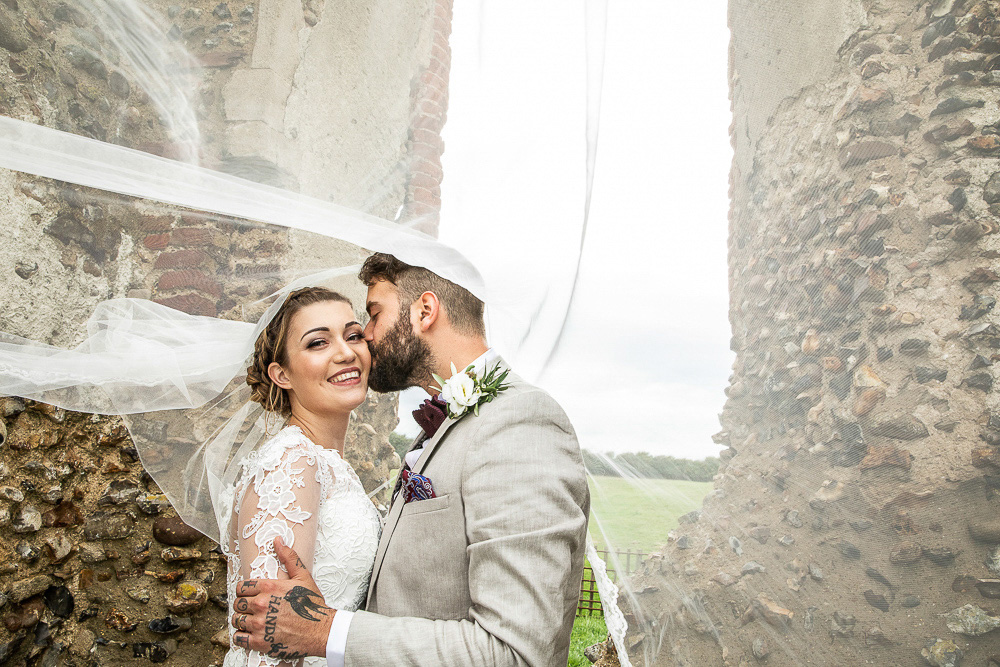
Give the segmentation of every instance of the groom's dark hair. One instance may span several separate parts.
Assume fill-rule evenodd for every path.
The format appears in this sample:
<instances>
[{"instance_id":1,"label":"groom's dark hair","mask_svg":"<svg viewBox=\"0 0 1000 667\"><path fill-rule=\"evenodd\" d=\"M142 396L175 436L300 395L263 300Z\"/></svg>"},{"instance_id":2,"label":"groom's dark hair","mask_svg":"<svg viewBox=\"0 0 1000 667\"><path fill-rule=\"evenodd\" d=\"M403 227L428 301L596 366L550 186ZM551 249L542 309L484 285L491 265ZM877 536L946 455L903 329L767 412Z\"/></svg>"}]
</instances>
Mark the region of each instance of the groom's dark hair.
<instances>
[{"instance_id":1,"label":"groom's dark hair","mask_svg":"<svg viewBox=\"0 0 1000 667\"><path fill-rule=\"evenodd\" d=\"M367 258L360 271L359 278L366 286L370 287L379 280L385 280L396 286L399 294L401 311L407 311L410 305L425 292L434 292L453 327L458 331L467 335L477 335L485 338L484 303L462 287L441 277L425 268L406 264L390 254L376 253Z\"/></svg>"}]
</instances>

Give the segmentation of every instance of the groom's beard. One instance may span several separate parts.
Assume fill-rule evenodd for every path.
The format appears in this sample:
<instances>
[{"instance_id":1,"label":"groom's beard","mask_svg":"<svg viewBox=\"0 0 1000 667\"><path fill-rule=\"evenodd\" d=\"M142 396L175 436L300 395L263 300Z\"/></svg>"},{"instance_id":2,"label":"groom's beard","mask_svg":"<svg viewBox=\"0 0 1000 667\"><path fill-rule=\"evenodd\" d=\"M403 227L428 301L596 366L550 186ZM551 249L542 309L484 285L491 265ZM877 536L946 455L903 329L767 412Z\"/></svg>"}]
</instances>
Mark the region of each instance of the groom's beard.
<instances>
[{"instance_id":1,"label":"groom's beard","mask_svg":"<svg viewBox=\"0 0 1000 667\"><path fill-rule=\"evenodd\" d=\"M398 391L430 382L433 367L431 350L428 345L413 333L409 320L409 310L400 313L396 323L378 344L372 342L370 346L372 366L367 383L372 390L382 393Z\"/></svg>"}]
</instances>

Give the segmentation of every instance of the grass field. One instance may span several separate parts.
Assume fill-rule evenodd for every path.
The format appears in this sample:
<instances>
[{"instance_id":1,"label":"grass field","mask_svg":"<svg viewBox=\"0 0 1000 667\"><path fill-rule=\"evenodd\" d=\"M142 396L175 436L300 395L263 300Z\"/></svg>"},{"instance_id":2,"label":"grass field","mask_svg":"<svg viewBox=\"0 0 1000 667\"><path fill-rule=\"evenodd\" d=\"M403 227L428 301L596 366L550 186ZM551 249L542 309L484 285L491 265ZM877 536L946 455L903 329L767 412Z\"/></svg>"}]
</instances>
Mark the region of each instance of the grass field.
<instances>
[{"instance_id":1,"label":"grass field","mask_svg":"<svg viewBox=\"0 0 1000 667\"><path fill-rule=\"evenodd\" d=\"M591 477L590 482L592 509L589 533L598 549L611 547L620 551L629 549L650 552L666 544L668 531L676 527L678 517L701 506L702 498L713 488L711 483L655 479L629 479L613 477Z\"/></svg>"},{"instance_id":2,"label":"grass field","mask_svg":"<svg viewBox=\"0 0 1000 667\"><path fill-rule=\"evenodd\" d=\"M634 551L653 552L666 543L667 532L676 527L678 517L701 506L702 498L713 488L711 483L650 479L638 480L613 477L591 477L590 482L592 509L590 533L597 549L607 548L609 542L615 550L622 551L630 549ZM568 667L587 667L591 665L582 652L589 646L606 639L608 633L602 616L578 616L574 624L568 663Z\"/></svg>"},{"instance_id":3,"label":"grass field","mask_svg":"<svg viewBox=\"0 0 1000 667\"><path fill-rule=\"evenodd\" d=\"M584 654L585 649L594 644L604 641L607 637L607 629L603 617L596 615L592 616L578 616L575 621L571 638L570 652L568 659L568 667L589 667L591 664Z\"/></svg>"}]
</instances>

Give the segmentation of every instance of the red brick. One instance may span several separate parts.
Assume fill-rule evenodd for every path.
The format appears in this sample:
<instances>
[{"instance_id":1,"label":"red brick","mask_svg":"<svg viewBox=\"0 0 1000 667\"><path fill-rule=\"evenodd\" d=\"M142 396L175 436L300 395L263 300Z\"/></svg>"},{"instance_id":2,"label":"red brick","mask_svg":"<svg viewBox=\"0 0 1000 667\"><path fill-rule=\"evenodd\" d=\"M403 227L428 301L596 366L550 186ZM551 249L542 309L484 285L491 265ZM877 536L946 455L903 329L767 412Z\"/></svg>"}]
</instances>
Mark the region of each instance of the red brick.
<instances>
[{"instance_id":1,"label":"red brick","mask_svg":"<svg viewBox=\"0 0 1000 667\"><path fill-rule=\"evenodd\" d=\"M427 115L442 118L446 115L444 107L436 101L424 98L417 103L414 110L414 115Z\"/></svg>"},{"instance_id":2,"label":"red brick","mask_svg":"<svg viewBox=\"0 0 1000 667\"><path fill-rule=\"evenodd\" d=\"M253 276L259 278L273 275L280 276L283 268L277 264L258 264L241 264L236 266L234 270L234 275L239 276Z\"/></svg>"},{"instance_id":3,"label":"red brick","mask_svg":"<svg viewBox=\"0 0 1000 667\"><path fill-rule=\"evenodd\" d=\"M444 108L447 108L448 96L448 91L447 87L441 88L430 86L424 86L416 97L422 100L429 100L437 103Z\"/></svg>"},{"instance_id":4,"label":"red brick","mask_svg":"<svg viewBox=\"0 0 1000 667\"><path fill-rule=\"evenodd\" d=\"M421 82L430 89L443 90L447 89L448 84L446 80L431 70L426 69L421 73L420 78Z\"/></svg>"},{"instance_id":5,"label":"red brick","mask_svg":"<svg viewBox=\"0 0 1000 667\"><path fill-rule=\"evenodd\" d=\"M413 142L408 148L411 155L415 161L427 159L439 160L444 148L439 143L433 146L425 143Z\"/></svg>"},{"instance_id":6,"label":"red brick","mask_svg":"<svg viewBox=\"0 0 1000 667\"><path fill-rule=\"evenodd\" d=\"M450 68L450 61L446 59L444 60L432 56L427 69L443 79L448 79Z\"/></svg>"},{"instance_id":7,"label":"red brick","mask_svg":"<svg viewBox=\"0 0 1000 667\"><path fill-rule=\"evenodd\" d=\"M426 114L416 114L411 121L411 129L424 129L434 133L439 134L444 124L442 117Z\"/></svg>"},{"instance_id":8,"label":"red brick","mask_svg":"<svg viewBox=\"0 0 1000 667\"><path fill-rule=\"evenodd\" d=\"M167 232L173 227L173 215L143 215L140 223L140 227L144 232L148 233Z\"/></svg>"},{"instance_id":9,"label":"red brick","mask_svg":"<svg viewBox=\"0 0 1000 667\"><path fill-rule=\"evenodd\" d=\"M434 14L450 22L453 14L453 2L450 0L440 0L434 4Z\"/></svg>"},{"instance_id":10,"label":"red brick","mask_svg":"<svg viewBox=\"0 0 1000 667\"><path fill-rule=\"evenodd\" d=\"M410 166L411 172L420 173L437 182L443 181L443 171L439 159L435 158L414 158L411 162Z\"/></svg>"},{"instance_id":11,"label":"red brick","mask_svg":"<svg viewBox=\"0 0 1000 667\"><path fill-rule=\"evenodd\" d=\"M431 217L439 215L439 209L435 207L419 202L411 201L406 204L402 218L405 220L412 219L416 217L427 216Z\"/></svg>"},{"instance_id":12,"label":"red brick","mask_svg":"<svg viewBox=\"0 0 1000 667\"><path fill-rule=\"evenodd\" d=\"M144 245L149 249L154 250L161 250L167 247L170 240L170 234L165 233L163 234L158 234L146 236L143 241Z\"/></svg>"},{"instance_id":13,"label":"red brick","mask_svg":"<svg viewBox=\"0 0 1000 667\"><path fill-rule=\"evenodd\" d=\"M435 193L430 189L419 187L414 187L409 190L408 196L412 201L425 204L439 210L441 204L440 195Z\"/></svg>"},{"instance_id":14,"label":"red brick","mask_svg":"<svg viewBox=\"0 0 1000 667\"><path fill-rule=\"evenodd\" d=\"M431 146L437 147L441 145L442 141L439 133L420 128L413 128L411 133L414 144L418 144L422 143Z\"/></svg>"},{"instance_id":15,"label":"red brick","mask_svg":"<svg viewBox=\"0 0 1000 667\"><path fill-rule=\"evenodd\" d=\"M203 266L211 260L210 256L201 250L187 249L163 253L157 257L154 268L161 269L194 268Z\"/></svg>"},{"instance_id":16,"label":"red brick","mask_svg":"<svg viewBox=\"0 0 1000 667\"><path fill-rule=\"evenodd\" d=\"M433 24L435 35L435 41L446 41L451 33L451 22L444 19L439 16L435 15Z\"/></svg>"},{"instance_id":17,"label":"red brick","mask_svg":"<svg viewBox=\"0 0 1000 667\"><path fill-rule=\"evenodd\" d=\"M222 288L218 281L204 272L194 269L185 269L174 271L169 271L160 276L157 283L157 288L163 291L182 288L193 288L219 299L222 294Z\"/></svg>"},{"instance_id":18,"label":"red brick","mask_svg":"<svg viewBox=\"0 0 1000 667\"><path fill-rule=\"evenodd\" d=\"M189 314L215 317L218 313L215 301L212 301L201 296L192 294L183 295L154 299L154 302Z\"/></svg>"},{"instance_id":19,"label":"red brick","mask_svg":"<svg viewBox=\"0 0 1000 667\"><path fill-rule=\"evenodd\" d=\"M212 244L211 230L204 228L183 227L174 229L170 235L170 245L175 246L206 246Z\"/></svg>"},{"instance_id":20,"label":"red brick","mask_svg":"<svg viewBox=\"0 0 1000 667\"><path fill-rule=\"evenodd\" d=\"M415 172L410 175L408 187L419 187L432 190L440 187L440 181L436 180L425 174L419 172Z\"/></svg>"},{"instance_id":21,"label":"red brick","mask_svg":"<svg viewBox=\"0 0 1000 667\"><path fill-rule=\"evenodd\" d=\"M443 44L438 42L432 43L431 52L432 58L436 58L442 62L446 63L450 63L451 53L449 46L446 42Z\"/></svg>"}]
</instances>

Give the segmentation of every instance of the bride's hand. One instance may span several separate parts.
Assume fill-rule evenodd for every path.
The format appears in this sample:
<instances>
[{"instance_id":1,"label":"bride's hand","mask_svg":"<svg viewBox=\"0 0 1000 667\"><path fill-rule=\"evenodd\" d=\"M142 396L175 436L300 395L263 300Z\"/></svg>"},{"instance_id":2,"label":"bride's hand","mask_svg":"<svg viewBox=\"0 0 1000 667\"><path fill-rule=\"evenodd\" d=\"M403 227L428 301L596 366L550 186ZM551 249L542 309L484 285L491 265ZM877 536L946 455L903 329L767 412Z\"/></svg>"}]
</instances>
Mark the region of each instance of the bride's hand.
<instances>
[{"instance_id":1,"label":"bride's hand","mask_svg":"<svg viewBox=\"0 0 1000 667\"><path fill-rule=\"evenodd\" d=\"M327 607L311 575L294 550L285 546L278 537L274 543L276 555L285 567L290 578L286 580L246 580L237 586L237 597L231 622L237 631L234 635L233 644L278 659L292 661L308 656L325 656L327 639L336 610Z\"/></svg>"}]
</instances>

